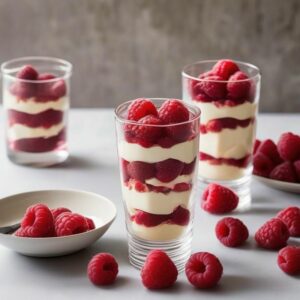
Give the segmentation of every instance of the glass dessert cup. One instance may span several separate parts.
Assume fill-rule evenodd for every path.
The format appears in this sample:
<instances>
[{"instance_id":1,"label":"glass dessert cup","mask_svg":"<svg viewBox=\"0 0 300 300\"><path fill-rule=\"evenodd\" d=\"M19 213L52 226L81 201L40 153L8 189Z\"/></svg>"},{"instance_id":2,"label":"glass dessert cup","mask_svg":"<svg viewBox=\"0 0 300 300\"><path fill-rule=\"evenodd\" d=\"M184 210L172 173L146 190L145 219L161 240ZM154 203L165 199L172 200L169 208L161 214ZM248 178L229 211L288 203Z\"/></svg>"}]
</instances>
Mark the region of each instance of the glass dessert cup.
<instances>
[{"instance_id":1,"label":"glass dessert cup","mask_svg":"<svg viewBox=\"0 0 300 300\"><path fill-rule=\"evenodd\" d=\"M72 69L72 65L67 61L55 58L45 57L25 57L11 60L6 62L1 65L1 69L3 80L3 103L5 114L7 154L11 161L20 164L42 167L60 163L66 160L69 154L67 147L67 121L70 98L70 80ZM35 70L28 73L25 66L32 66Z\"/></svg>"},{"instance_id":2,"label":"glass dessert cup","mask_svg":"<svg viewBox=\"0 0 300 300\"><path fill-rule=\"evenodd\" d=\"M242 73L248 75L239 77L232 75L224 81L214 77L212 69L218 61L215 60L197 62L187 65L182 72L182 80L183 100L189 103L193 103L201 109L201 116L200 131L201 137L200 141L199 166L198 171L200 183L200 188L203 189L211 182L217 183L228 187L234 190L238 195L240 199L238 209L242 210L250 207L251 203L250 185L252 170L252 152L254 144L256 131L256 120L257 116L260 91L260 82L261 76L258 68L253 65L242 62L234 62ZM214 90L206 90L210 88Z\"/></svg>"},{"instance_id":3,"label":"glass dessert cup","mask_svg":"<svg viewBox=\"0 0 300 300\"><path fill-rule=\"evenodd\" d=\"M117 107L115 113L118 149L121 182L126 225L128 235L129 255L130 264L139 269L143 266L148 252L154 249L160 249L166 251L176 265L179 271L183 270L185 264L191 253L192 232L194 209L193 198L195 190L194 186L197 175L197 156L199 149L199 129L200 110L192 105L184 104L190 115L190 119L186 122L168 125L147 125L126 119L128 108L133 101L128 101ZM160 136L154 141L144 143L140 138L136 138L134 133L137 128L146 128L159 130ZM157 109L168 99L151 99ZM182 136L177 140L182 130L189 132L182 140ZM167 179L161 177L162 172L170 172ZM174 135L171 139L167 136L171 130Z\"/></svg>"}]
</instances>

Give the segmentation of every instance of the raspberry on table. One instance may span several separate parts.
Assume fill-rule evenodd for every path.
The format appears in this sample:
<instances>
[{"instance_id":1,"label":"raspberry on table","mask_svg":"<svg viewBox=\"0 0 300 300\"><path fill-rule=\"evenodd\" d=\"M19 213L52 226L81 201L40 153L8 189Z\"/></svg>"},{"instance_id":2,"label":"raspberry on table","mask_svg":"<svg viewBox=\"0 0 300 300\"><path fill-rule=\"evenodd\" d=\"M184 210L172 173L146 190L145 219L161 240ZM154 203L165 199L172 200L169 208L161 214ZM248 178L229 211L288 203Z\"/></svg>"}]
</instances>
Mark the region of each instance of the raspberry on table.
<instances>
[{"instance_id":1,"label":"raspberry on table","mask_svg":"<svg viewBox=\"0 0 300 300\"><path fill-rule=\"evenodd\" d=\"M30 237L48 237L54 235L54 223L52 214L50 210L46 205L42 204L36 204L28 207L22 220L20 229L15 233L17 236Z\"/></svg>"},{"instance_id":2,"label":"raspberry on table","mask_svg":"<svg viewBox=\"0 0 300 300\"><path fill-rule=\"evenodd\" d=\"M54 222L60 214L67 212L71 212L71 210L67 208L63 207L58 207L60 208L51 209L51 212L53 216Z\"/></svg>"},{"instance_id":3,"label":"raspberry on table","mask_svg":"<svg viewBox=\"0 0 300 300\"><path fill-rule=\"evenodd\" d=\"M288 161L286 161L277 166L272 170L270 174L270 178L276 180L288 182L297 182L297 177L292 163Z\"/></svg>"},{"instance_id":4,"label":"raspberry on table","mask_svg":"<svg viewBox=\"0 0 300 300\"><path fill-rule=\"evenodd\" d=\"M282 210L277 214L277 218L279 218L287 227L289 231L290 236L295 237L300 237L300 208L298 207L288 207Z\"/></svg>"},{"instance_id":5,"label":"raspberry on table","mask_svg":"<svg viewBox=\"0 0 300 300\"><path fill-rule=\"evenodd\" d=\"M198 83L198 89L204 94L215 100L222 99L224 99L226 95L226 83L222 77L216 75L213 75L206 77Z\"/></svg>"},{"instance_id":6,"label":"raspberry on table","mask_svg":"<svg viewBox=\"0 0 300 300\"><path fill-rule=\"evenodd\" d=\"M248 98L248 97L250 93L251 83L248 76L244 73L240 71L238 71L231 75L228 80L227 87L228 97L234 99Z\"/></svg>"},{"instance_id":7,"label":"raspberry on table","mask_svg":"<svg viewBox=\"0 0 300 300\"><path fill-rule=\"evenodd\" d=\"M295 275L300 274L300 247L291 246L287 246L280 250L278 254L277 262L279 267L286 273L290 275Z\"/></svg>"},{"instance_id":8,"label":"raspberry on table","mask_svg":"<svg viewBox=\"0 0 300 300\"><path fill-rule=\"evenodd\" d=\"M253 157L253 174L264 177L269 177L269 176L271 172L274 168L275 167L274 163L270 160L268 156L264 155L264 154L257 151L257 152Z\"/></svg>"},{"instance_id":9,"label":"raspberry on table","mask_svg":"<svg viewBox=\"0 0 300 300\"><path fill-rule=\"evenodd\" d=\"M148 115L158 116L157 110L155 106L152 102L151 100L143 98L138 98L131 103L128 109L128 114L127 119L129 120L138 121L142 118Z\"/></svg>"},{"instance_id":10,"label":"raspberry on table","mask_svg":"<svg viewBox=\"0 0 300 300\"><path fill-rule=\"evenodd\" d=\"M280 137L277 145L280 156L285 160L290 161L294 161L300 159L300 136L294 134L290 132L286 132L288 133L283 133Z\"/></svg>"},{"instance_id":11,"label":"raspberry on table","mask_svg":"<svg viewBox=\"0 0 300 300\"><path fill-rule=\"evenodd\" d=\"M55 221L55 229L57 236L66 236L80 233L88 231L88 224L85 217L79 214L75 213L66 212L61 214L60 214Z\"/></svg>"},{"instance_id":12,"label":"raspberry on table","mask_svg":"<svg viewBox=\"0 0 300 300\"><path fill-rule=\"evenodd\" d=\"M249 235L248 229L242 221L236 218L228 217L222 219L216 224L215 231L216 235L219 241L224 245L228 247L237 247L241 245L248 239Z\"/></svg>"},{"instance_id":13,"label":"raspberry on table","mask_svg":"<svg viewBox=\"0 0 300 300\"><path fill-rule=\"evenodd\" d=\"M207 187L204 191L202 197L202 207L205 211L216 214L220 214L227 213L233 210L237 207L239 201L239 197L230 189L226 187L216 184L212 183L207 186Z\"/></svg>"},{"instance_id":14,"label":"raspberry on table","mask_svg":"<svg viewBox=\"0 0 300 300\"><path fill-rule=\"evenodd\" d=\"M115 282L118 272L118 264L114 256L108 253L99 253L92 258L88 264L87 271L87 273L88 277L93 284L101 286L109 285Z\"/></svg>"},{"instance_id":15,"label":"raspberry on table","mask_svg":"<svg viewBox=\"0 0 300 300\"><path fill-rule=\"evenodd\" d=\"M268 157L275 165L279 164L283 161L282 160L280 156L276 145L271 139L267 139L262 141L257 149L256 153L261 153Z\"/></svg>"},{"instance_id":16,"label":"raspberry on table","mask_svg":"<svg viewBox=\"0 0 300 300\"><path fill-rule=\"evenodd\" d=\"M145 287L149 289L163 289L171 287L175 283L177 279L178 273L177 269L174 263L164 251L158 250L153 250L148 253L144 266L141 271L141 276L142 282Z\"/></svg>"},{"instance_id":17,"label":"raspberry on table","mask_svg":"<svg viewBox=\"0 0 300 300\"><path fill-rule=\"evenodd\" d=\"M130 162L127 167L127 171L130 177L139 181L144 182L145 182L145 180L155 177L156 170L155 169L155 164L143 162L141 161L132 161L134 162Z\"/></svg>"},{"instance_id":18,"label":"raspberry on table","mask_svg":"<svg viewBox=\"0 0 300 300\"><path fill-rule=\"evenodd\" d=\"M165 101L160 108L158 112L160 118L164 124L173 124L178 123L185 122L189 120L189 110L187 109L182 101L175 99L172 99Z\"/></svg>"},{"instance_id":19,"label":"raspberry on table","mask_svg":"<svg viewBox=\"0 0 300 300\"><path fill-rule=\"evenodd\" d=\"M186 264L185 268L185 272L188 279L191 284L197 288L204 289L212 288L217 285L222 276L223 271L223 267L221 263L218 258L214 255L210 253L206 252L199 252L192 255L191 256Z\"/></svg>"},{"instance_id":20,"label":"raspberry on table","mask_svg":"<svg viewBox=\"0 0 300 300\"><path fill-rule=\"evenodd\" d=\"M36 80L38 77L38 73L34 67L30 65L25 65L17 72L16 77L20 79L29 80Z\"/></svg>"},{"instance_id":21,"label":"raspberry on table","mask_svg":"<svg viewBox=\"0 0 300 300\"><path fill-rule=\"evenodd\" d=\"M184 163L178 160L174 159L169 159L159 162L157 162L155 166L156 168L156 173L155 177L162 182L169 182L173 180L180 175L184 167Z\"/></svg>"},{"instance_id":22,"label":"raspberry on table","mask_svg":"<svg viewBox=\"0 0 300 300\"><path fill-rule=\"evenodd\" d=\"M285 246L286 246L288 238L289 238L289 232L287 226L278 218L274 218L268 221L259 228L255 234L255 239L257 244L261 247L267 249L276 250L280 249Z\"/></svg>"},{"instance_id":23,"label":"raspberry on table","mask_svg":"<svg viewBox=\"0 0 300 300\"><path fill-rule=\"evenodd\" d=\"M217 75L221 77L225 80L228 80L230 76L239 71L239 67L238 66L234 61L227 59L223 59L221 60L220 60L213 66L212 71L215 75Z\"/></svg>"}]
</instances>

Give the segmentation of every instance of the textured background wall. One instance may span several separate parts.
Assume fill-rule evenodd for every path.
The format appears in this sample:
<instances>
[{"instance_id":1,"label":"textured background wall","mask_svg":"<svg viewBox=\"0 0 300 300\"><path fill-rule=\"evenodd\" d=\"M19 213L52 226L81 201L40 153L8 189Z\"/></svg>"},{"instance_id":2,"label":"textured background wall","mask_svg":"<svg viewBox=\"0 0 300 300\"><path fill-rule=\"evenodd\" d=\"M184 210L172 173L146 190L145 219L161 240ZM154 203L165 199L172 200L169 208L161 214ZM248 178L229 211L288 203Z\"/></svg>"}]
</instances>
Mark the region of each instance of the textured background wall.
<instances>
[{"instance_id":1,"label":"textured background wall","mask_svg":"<svg viewBox=\"0 0 300 300\"><path fill-rule=\"evenodd\" d=\"M111 107L125 100L142 96L181 97L181 84L180 73L182 66L196 60L227 57L252 62L260 67L263 74L261 110L270 112L279 111L291 112L300 111L300 1L294 0L127 0L0 0L0 58L2 62L11 58L28 55L45 55L61 57L71 61L74 65L72 98L73 106L84 107Z\"/></svg>"}]
</instances>

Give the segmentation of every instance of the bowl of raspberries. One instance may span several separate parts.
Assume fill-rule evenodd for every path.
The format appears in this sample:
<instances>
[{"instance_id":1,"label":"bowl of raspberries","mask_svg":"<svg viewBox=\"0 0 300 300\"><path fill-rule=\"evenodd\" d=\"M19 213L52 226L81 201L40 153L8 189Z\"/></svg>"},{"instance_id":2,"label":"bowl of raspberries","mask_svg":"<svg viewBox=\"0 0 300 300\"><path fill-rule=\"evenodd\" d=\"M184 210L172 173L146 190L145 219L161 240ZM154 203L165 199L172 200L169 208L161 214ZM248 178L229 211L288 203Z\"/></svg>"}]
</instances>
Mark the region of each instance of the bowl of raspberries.
<instances>
[{"instance_id":1,"label":"bowl of raspberries","mask_svg":"<svg viewBox=\"0 0 300 300\"><path fill-rule=\"evenodd\" d=\"M23 193L14 195L1 199L0 204L0 232L0 244L17 252L28 256L45 257L57 256L69 254L87 247L98 240L108 229L116 217L116 207L110 200L100 195L88 192L76 190L45 190Z\"/></svg>"}]
</instances>

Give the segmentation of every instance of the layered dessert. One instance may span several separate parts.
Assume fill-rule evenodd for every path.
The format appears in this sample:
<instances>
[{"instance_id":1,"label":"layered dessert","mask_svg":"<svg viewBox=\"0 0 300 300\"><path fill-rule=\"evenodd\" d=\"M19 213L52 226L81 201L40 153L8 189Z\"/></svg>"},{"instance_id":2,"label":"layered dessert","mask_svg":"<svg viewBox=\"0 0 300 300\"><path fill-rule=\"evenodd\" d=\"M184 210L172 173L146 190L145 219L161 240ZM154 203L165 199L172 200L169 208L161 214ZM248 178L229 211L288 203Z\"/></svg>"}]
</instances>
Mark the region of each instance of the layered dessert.
<instances>
[{"instance_id":1,"label":"layered dessert","mask_svg":"<svg viewBox=\"0 0 300 300\"><path fill-rule=\"evenodd\" d=\"M189 77L184 88L187 92L185 98L198 106L201 110L201 119L200 130L201 134L199 160L199 175L204 178L214 180L223 180L227 181L234 180L241 178L245 175L252 173L249 169L255 134L258 94L256 85L253 79L245 72L240 70L239 66L234 62L230 60L219 60L212 68L198 75L198 79Z\"/></svg>"},{"instance_id":2,"label":"layered dessert","mask_svg":"<svg viewBox=\"0 0 300 300\"><path fill-rule=\"evenodd\" d=\"M131 103L128 109L124 114L125 121L119 129L118 148L122 173L122 191L128 216L127 223L129 232L142 239L154 241L170 241L178 238L185 233L191 222L191 212L192 208L191 197L198 151L198 132L199 118L189 111L182 101L174 100L167 100L156 105L162 104L159 108L149 99L137 99Z\"/></svg>"},{"instance_id":3,"label":"layered dessert","mask_svg":"<svg viewBox=\"0 0 300 300\"><path fill-rule=\"evenodd\" d=\"M44 73L39 73L30 65L26 65L19 70L14 79L9 81L4 87L3 96L4 107L7 112L7 132L8 146L10 150L31 153L41 153L65 149L66 145L66 112L69 106L69 101L66 82L62 79L56 78L54 74Z\"/></svg>"}]
</instances>

